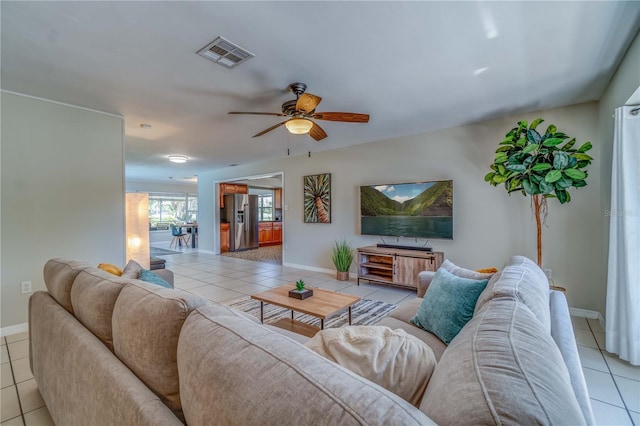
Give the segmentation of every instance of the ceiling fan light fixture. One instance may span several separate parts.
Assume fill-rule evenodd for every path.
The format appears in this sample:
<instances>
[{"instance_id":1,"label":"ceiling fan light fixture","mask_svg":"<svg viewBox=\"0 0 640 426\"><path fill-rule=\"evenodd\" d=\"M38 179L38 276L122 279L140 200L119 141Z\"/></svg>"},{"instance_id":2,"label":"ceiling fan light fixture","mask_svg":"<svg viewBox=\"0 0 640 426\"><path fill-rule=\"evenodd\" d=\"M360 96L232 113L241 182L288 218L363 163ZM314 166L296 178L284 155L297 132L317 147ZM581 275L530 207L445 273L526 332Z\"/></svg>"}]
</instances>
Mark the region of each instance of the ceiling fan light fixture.
<instances>
[{"instance_id":1,"label":"ceiling fan light fixture","mask_svg":"<svg viewBox=\"0 0 640 426\"><path fill-rule=\"evenodd\" d=\"M170 155L169 157L168 155L169 161L176 163L185 163L188 161L188 157L180 155Z\"/></svg>"},{"instance_id":2,"label":"ceiling fan light fixture","mask_svg":"<svg viewBox=\"0 0 640 426\"><path fill-rule=\"evenodd\" d=\"M293 134L306 134L310 131L313 126L313 122L309 120L302 118L295 118L286 122L285 125L288 131Z\"/></svg>"}]
</instances>

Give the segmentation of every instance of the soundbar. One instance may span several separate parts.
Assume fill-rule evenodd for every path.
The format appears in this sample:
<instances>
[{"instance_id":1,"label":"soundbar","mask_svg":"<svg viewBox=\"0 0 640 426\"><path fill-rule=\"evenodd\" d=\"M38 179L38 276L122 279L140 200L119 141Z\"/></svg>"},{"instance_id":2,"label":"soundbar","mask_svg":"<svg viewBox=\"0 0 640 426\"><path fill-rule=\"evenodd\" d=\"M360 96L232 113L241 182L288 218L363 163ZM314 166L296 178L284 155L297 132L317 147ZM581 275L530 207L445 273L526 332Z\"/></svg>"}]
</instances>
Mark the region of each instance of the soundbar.
<instances>
[{"instance_id":1,"label":"soundbar","mask_svg":"<svg viewBox=\"0 0 640 426\"><path fill-rule=\"evenodd\" d=\"M405 246L401 245L386 244L382 244L378 243L377 246L379 248L390 248L397 249L412 250L417 251L432 252L432 248L430 247Z\"/></svg>"}]
</instances>

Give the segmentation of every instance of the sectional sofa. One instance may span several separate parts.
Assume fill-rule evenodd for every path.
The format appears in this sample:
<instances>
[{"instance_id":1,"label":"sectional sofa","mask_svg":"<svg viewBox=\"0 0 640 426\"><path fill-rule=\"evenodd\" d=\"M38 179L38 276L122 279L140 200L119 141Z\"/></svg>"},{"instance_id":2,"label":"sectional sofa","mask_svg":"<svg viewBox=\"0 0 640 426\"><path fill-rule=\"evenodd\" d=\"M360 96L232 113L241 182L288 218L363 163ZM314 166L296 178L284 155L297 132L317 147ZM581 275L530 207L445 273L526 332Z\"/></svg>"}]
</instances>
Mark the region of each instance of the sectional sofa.
<instances>
[{"instance_id":1,"label":"sectional sofa","mask_svg":"<svg viewBox=\"0 0 640 426\"><path fill-rule=\"evenodd\" d=\"M47 292L34 292L29 303L31 369L54 422L61 425L191 425L226 424L248 425L393 424L593 424L593 420L578 359L564 295L547 291L537 270L522 258L515 258L498 274L494 276L478 301L474 316L447 348L437 337L406 322L420 299L400 307L381 324L406 330L430 345L439 360L420 403L415 406L383 388L322 357L291 338L241 312L180 291L110 274L85 263L66 259L52 259L43 267Z\"/></svg>"}]
</instances>

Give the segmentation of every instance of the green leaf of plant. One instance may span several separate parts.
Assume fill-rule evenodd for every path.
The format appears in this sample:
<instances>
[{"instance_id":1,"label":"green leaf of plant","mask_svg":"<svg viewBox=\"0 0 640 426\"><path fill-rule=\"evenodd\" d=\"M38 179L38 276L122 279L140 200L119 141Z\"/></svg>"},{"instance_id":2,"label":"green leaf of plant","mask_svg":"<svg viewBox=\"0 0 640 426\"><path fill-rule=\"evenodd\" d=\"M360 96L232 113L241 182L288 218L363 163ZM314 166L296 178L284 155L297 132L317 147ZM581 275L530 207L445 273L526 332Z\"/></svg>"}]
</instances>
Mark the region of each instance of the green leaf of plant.
<instances>
[{"instance_id":1,"label":"green leaf of plant","mask_svg":"<svg viewBox=\"0 0 640 426\"><path fill-rule=\"evenodd\" d=\"M519 126L523 128L527 127L528 126L528 122L526 120L522 120L518 122Z\"/></svg>"},{"instance_id":2,"label":"green leaf of plant","mask_svg":"<svg viewBox=\"0 0 640 426\"><path fill-rule=\"evenodd\" d=\"M575 181L573 184L573 186L577 188L586 186L587 184L585 180L581 180L579 181Z\"/></svg>"},{"instance_id":3,"label":"green leaf of plant","mask_svg":"<svg viewBox=\"0 0 640 426\"><path fill-rule=\"evenodd\" d=\"M585 142L583 145L578 148L578 152L583 153L591 149L592 147L592 146L591 142Z\"/></svg>"},{"instance_id":4,"label":"green leaf of plant","mask_svg":"<svg viewBox=\"0 0 640 426\"><path fill-rule=\"evenodd\" d=\"M587 166L591 163L591 161L583 160L577 162L577 168L583 168Z\"/></svg>"},{"instance_id":5,"label":"green leaf of plant","mask_svg":"<svg viewBox=\"0 0 640 426\"><path fill-rule=\"evenodd\" d=\"M515 146L522 147L526 145L526 138L523 136L518 139Z\"/></svg>"},{"instance_id":6,"label":"green leaf of plant","mask_svg":"<svg viewBox=\"0 0 640 426\"><path fill-rule=\"evenodd\" d=\"M561 204L563 204L566 202L567 202L568 195L567 191L563 190L558 190L560 191L556 191L556 193L557 197Z\"/></svg>"},{"instance_id":7,"label":"green leaf of plant","mask_svg":"<svg viewBox=\"0 0 640 426\"><path fill-rule=\"evenodd\" d=\"M526 166L522 164L510 164L506 166L506 169L511 171L518 172L523 172L526 170Z\"/></svg>"},{"instance_id":8,"label":"green leaf of plant","mask_svg":"<svg viewBox=\"0 0 640 426\"><path fill-rule=\"evenodd\" d=\"M496 154L494 161L494 163L502 163L506 161L507 161L508 157L506 153L502 152L500 152Z\"/></svg>"},{"instance_id":9,"label":"green leaf of plant","mask_svg":"<svg viewBox=\"0 0 640 426\"><path fill-rule=\"evenodd\" d=\"M557 127L554 125L552 124L548 126L546 132L544 133L551 134L552 134L556 132L557 131Z\"/></svg>"},{"instance_id":10,"label":"green leaf of plant","mask_svg":"<svg viewBox=\"0 0 640 426\"><path fill-rule=\"evenodd\" d=\"M593 158L587 154L579 153L575 153L577 154L573 154L573 158L574 157L579 160L588 161L590 162Z\"/></svg>"},{"instance_id":11,"label":"green leaf of plant","mask_svg":"<svg viewBox=\"0 0 640 426\"><path fill-rule=\"evenodd\" d=\"M539 144L537 144L533 143L533 144L526 145L522 151L523 153L527 153L527 154L538 149L539 148Z\"/></svg>"},{"instance_id":12,"label":"green leaf of plant","mask_svg":"<svg viewBox=\"0 0 640 426\"><path fill-rule=\"evenodd\" d=\"M527 131L527 139L530 143L535 144L539 144L541 140L541 135L535 130L531 129Z\"/></svg>"},{"instance_id":13,"label":"green leaf of plant","mask_svg":"<svg viewBox=\"0 0 640 426\"><path fill-rule=\"evenodd\" d=\"M534 184L539 184L540 182L543 178L535 174L531 174L529 177L529 180Z\"/></svg>"},{"instance_id":14,"label":"green leaf of plant","mask_svg":"<svg viewBox=\"0 0 640 426\"><path fill-rule=\"evenodd\" d=\"M513 148L511 147L513 146L501 146L503 147L499 147L496 151L496 153L501 152L506 152Z\"/></svg>"},{"instance_id":15,"label":"green leaf of plant","mask_svg":"<svg viewBox=\"0 0 640 426\"><path fill-rule=\"evenodd\" d=\"M531 129L536 129L537 126L544 121L542 118L538 118L534 120L529 127Z\"/></svg>"},{"instance_id":16,"label":"green leaf of plant","mask_svg":"<svg viewBox=\"0 0 640 426\"><path fill-rule=\"evenodd\" d=\"M498 171L497 169L498 174L503 176L506 175L506 171L505 167L501 164L499 164L497 165Z\"/></svg>"},{"instance_id":17,"label":"green leaf of plant","mask_svg":"<svg viewBox=\"0 0 640 426\"><path fill-rule=\"evenodd\" d=\"M484 178L484 179L486 182L490 182L495 175L495 172L491 172L487 174L486 174Z\"/></svg>"},{"instance_id":18,"label":"green leaf of plant","mask_svg":"<svg viewBox=\"0 0 640 426\"><path fill-rule=\"evenodd\" d=\"M553 162L553 166L556 170L560 170L564 168L568 165L569 159L568 155L561 151L555 154Z\"/></svg>"},{"instance_id":19,"label":"green leaf of plant","mask_svg":"<svg viewBox=\"0 0 640 426\"><path fill-rule=\"evenodd\" d=\"M566 189L570 188L573 184L573 181L569 178L563 176L555 182L556 188L559 189Z\"/></svg>"},{"instance_id":20,"label":"green leaf of plant","mask_svg":"<svg viewBox=\"0 0 640 426\"><path fill-rule=\"evenodd\" d=\"M549 183L548 183L543 180L544 181L541 181L539 186L541 191L543 194L547 194L551 193L555 190L555 186L553 184Z\"/></svg>"},{"instance_id":21,"label":"green leaf of plant","mask_svg":"<svg viewBox=\"0 0 640 426\"><path fill-rule=\"evenodd\" d=\"M587 175L586 173L580 170L574 168L572 169L568 169L564 170L564 174L570 178L574 181L580 181L585 179Z\"/></svg>"},{"instance_id":22,"label":"green leaf of plant","mask_svg":"<svg viewBox=\"0 0 640 426\"><path fill-rule=\"evenodd\" d=\"M505 176L498 175L494 175L493 179L492 177L492 182L495 184L503 183L507 181L507 177Z\"/></svg>"},{"instance_id":23,"label":"green leaf of plant","mask_svg":"<svg viewBox=\"0 0 640 426\"><path fill-rule=\"evenodd\" d=\"M524 160L523 164L525 167L529 167L532 162L533 162L534 158L533 156L529 156Z\"/></svg>"},{"instance_id":24,"label":"green leaf of plant","mask_svg":"<svg viewBox=\"0 0 640 426\"><path fill-rule=\"evenodd\" d=\"M576 140L577 139L573 138L564 145L563 145L561 149L564 151L566 151L573 147L574 143L575 145Z\"/></svg>"},{"instance_id":25,"label":"green leaf of plant","mask_svg":"<svg viewBox=\"0 0 640 426\"><path fill-rule=\"evenodd\" d=\"M534 165L532 169L534 171L542 171L547 170L552 168L552 165L548 163L539 163L535 165Z\"/></svg>"},{"instance_id":26,"label":"green leaf of plant","mask_svg":"<svg viewBox=\"0 0 640 426\"><path fill-rule=\"evenodd\" d=\"M562 143L563 140L560 138L554 137L548 139L543 142L543 146L550 147L554 147L561 143Z\"/></svg>"},{"instance_id":27,"label":"green leaf of plant","mask_svg":"<svg viewBox=\"0 0 640 426\"><path fill-rule=\"evenodd\" d=\"M508 187L508 191L510 192L515 190L519 185L520 184L520 180L516 179L511 179L513 180L509 181Z\"/></svg>"},{"instance_id":28,"label":"green leaf of plant","mask_svg":"<svg viewBox=\"0 0 640 426\"><path fill-rule=\"evenodd\" d=\"M522 181L523 189L526 193L531 194L533 194L533 188L531 182L527 179L523 179Z\"/></svg>"},{"instance_id":29,"label":"green leaf of plant","mask_svg":"<svg viewBox=\"0 0 640 426\"><path fill-rule=\"evenodd\" d=\"M551 170L546 175L544 180L549 183L552 183L558 181L561 177L562 179L562 172L558 170Z\"/></svg>"},{"instance_id":30,"label":"green leaf of plant","mask_svg":"<svg viewBox=\"0 0 640 426\"><path fill-rule=\"evenodd\" d=\"M567 168L572 168L576 167L578 160L574 157L576 156L569 156L569 164L568 162Z\"/></svg>"},{"instance_id":31,"label":"green leaf of plant","mask_svg":"<svg viewBox=\"0 0 640 426\"><path fill-rule=\"evenodd\" d=\"M562 132L556 132L554 135L555 138L565 139L569 138L569 136Z\"/></svg>"}]
</instances>

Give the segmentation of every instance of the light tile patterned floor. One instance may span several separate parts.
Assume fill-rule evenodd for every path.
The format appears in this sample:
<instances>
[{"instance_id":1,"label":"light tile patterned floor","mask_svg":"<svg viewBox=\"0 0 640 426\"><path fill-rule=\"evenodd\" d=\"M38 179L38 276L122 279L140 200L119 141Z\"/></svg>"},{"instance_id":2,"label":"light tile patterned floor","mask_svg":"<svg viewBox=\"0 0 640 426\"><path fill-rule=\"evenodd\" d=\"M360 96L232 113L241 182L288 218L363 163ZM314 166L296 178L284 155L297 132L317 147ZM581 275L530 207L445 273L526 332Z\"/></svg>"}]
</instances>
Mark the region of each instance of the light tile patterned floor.
<instances>
[{"instance_id":1,"label":"light tile patterned floor","mask_svg":"<svg viewBox=\"0 0 640 426\"><path fill-rule=\"evenodd\" d=\"M232 300L289 282L302 279L311 286L358 295L362 297L396 304L404 300L416 297L411 291L368 284L357 286L352 282L337 281L334 274L307 271L283 266L207 254L189 248L179 255L166 255L167 267L175 272L175 287L199 295L215 302ZM598 425L640 425L640 367L634 367L603 350L603 331L598 321L572 317L574 330L596 420ZM0 354L1 358L1 425L53 425L29 368L28 355L28 334L22 333L1 338Z\"/></svg>"}]
</instances>

